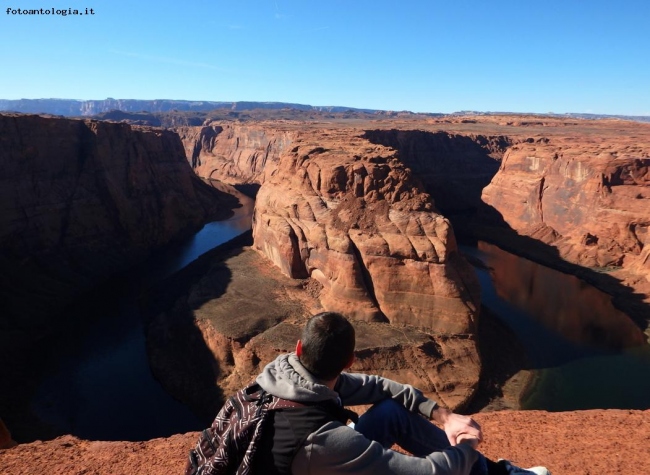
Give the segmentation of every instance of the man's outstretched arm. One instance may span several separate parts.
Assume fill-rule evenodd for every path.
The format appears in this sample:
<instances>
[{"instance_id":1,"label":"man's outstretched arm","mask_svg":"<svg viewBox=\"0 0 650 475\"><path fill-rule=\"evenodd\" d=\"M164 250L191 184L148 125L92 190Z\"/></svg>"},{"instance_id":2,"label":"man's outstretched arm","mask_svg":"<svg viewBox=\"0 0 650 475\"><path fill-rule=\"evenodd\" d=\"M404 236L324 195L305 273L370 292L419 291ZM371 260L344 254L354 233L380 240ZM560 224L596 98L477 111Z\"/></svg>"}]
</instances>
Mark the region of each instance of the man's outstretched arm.
<instances>
[{"instance_id":1,"label":"man's outstretched arm","mask_svg":"<svg viewBox=\"0 0 650 475\"><path fill-rule=\"evenodd\" d=\"M460 415L440 406L434 401L426 397L417 389L410 385L405 385L379 376L354 373L341 373L334 389L338 392L344 405L374 404L388 398L394 399L413 412L418 412L439 424L443 429L452 445L456 445L458 436L463 434L482 441L482 435L480 427L474 420L467 416Z\"/></svg>"}]
</instances>

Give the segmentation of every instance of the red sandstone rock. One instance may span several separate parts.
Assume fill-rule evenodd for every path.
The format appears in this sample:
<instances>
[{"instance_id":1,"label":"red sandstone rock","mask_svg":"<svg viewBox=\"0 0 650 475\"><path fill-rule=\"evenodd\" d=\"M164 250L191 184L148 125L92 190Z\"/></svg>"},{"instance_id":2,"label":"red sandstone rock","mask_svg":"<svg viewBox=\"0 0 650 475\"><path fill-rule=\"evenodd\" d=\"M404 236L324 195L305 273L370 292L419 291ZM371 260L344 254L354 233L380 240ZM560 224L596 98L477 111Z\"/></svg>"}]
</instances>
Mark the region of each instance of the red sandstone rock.
<instances>
[{"instance_id":1,"label":"red sandstone rock","mask_svg":"<svg viewBox=\"0 0 650 475\"><path fill-rule=\"evenodd\" d=\"M254 226L255 247L260 250L288 276L295 278L313 277L322 284L321 302L326 309L340 311L356 319L416 325L444 335L474 334L478 307L478 285L472 269L458 254L453 233L448 221L435 212L432 201L390 148L371 143L357 131L347 128L322 130L311 127L301 130L294 124L262 124L253 125L213 124L209 127L178 129L184 141L188 158L199 175L240 182L257 181L263 185L257 196Z\"/></svg>"},{"instance_id":2,"label":"red sandstone rock","mask_svg":"<svg viewBox=\"0 0 650 475\"><path fill-rule=\"evenodd\" d=\"M516 145L507 151L499 171L483 194L483 199L499 211L509 225L518 231L530 235L537 226L543 224L557 233L549 243L556 245L568 260L587 266L621 266L639 256L650 234L650 140L647 144L639 143L633 147L614 142L589 141L586 137L578 142L554 138Z\"/></svg>"},{"instance_id":3,"label":"red sandstone rock","mask_svg":"<svg viewBox=\"0 0 650 475\"><path fill-rule=\"evenodd\" d=\"M276 128L266 127L229 124L212 124L200 127L180 127L175 129L178 133L184 145L187 158L197 175L206 178L218 179L227 183L261 183L261 176L268 164L278 161L280 154L290 147L297 133Z\"/></svg>"},{"instance_id":4,"label":"red sandstone rock","mask_svg":"<svg viewBox=\"0 0 650 475\"><path fill-rule=\"evenodd\" d=\"M29 400L27 395L33 375L22 372L22 364L34 357L33 345L46 346L49 335L64 322L67 315L61 309L94 285L142 261L155 250L200 228L210 216L226 215L236 203L230 196L212 189L193 174L185 159L181 142L174 132L104 122L15 115L0 115L0 283L0 361L0 378L3 382L0 394L0 414L17 437L20 431L13 429Z\"/></svg>"},{"instance_id":5,"label":"red sandstone rock","mask_svg":"<svg viewBox=\"0 0 650 475\"><path fill-rule=\"evenodd\" d=\"M596 132L575 137L555 136L531 139L510 148L505 155L500 170L483 192L484 201L498 211L508 225L521 235L529 236L556 249L561 259L590 268L604 268L623 285L616 286L604 279L605 290L613 294L639 322L648 319L647 307L650 303L650 231L650 126L645 124L615 123L603 123ZM629 301L621 301L630 287L642 300L631 305ZM499 242L498 232L492 238ZM592 282L598 285L598 279L593 277Z\"/></svg>"},{"instance_id":6,"label":"red sandstone rock","mask_svg":"<svg viewBox=\"0 0 650 475\"><path fill-rule=\"evenodd\" d=\"M235 250L224 258L215 259L210 270L194 285L187 296L179 300L176 307L154 318L148 330L149 355L153 372L169 392L203 416L206 423L213 418L223 400L248 383L279 353L293 351L307 316L324 310L310 290L310 280L297 280L281 275L268 260L252 249ZM351 371L376 374L412 384L442 403L455 408L467 404L476 390L480 367L475 338L439 335L426 329L355 321L357 340L356 361Z\"/></svg>"},{"instance_id":7,"label":"red sandstone rock","mask_svg":"<svg viewBox=\"0 0 650 475\"><path fill-rule=\"evenodd\" d=\"M159 378L180 399L187 400L194 407L206 406L201 390L183 394L183 387L207 388L216 381L225 396L232 393L256 375L278 353L292 350L306 315L325 309L341 312L354 319L369 322L390 322L399 328L368 324L358 331L365 343L352 370L370 372L410 382L451 407L459 407L469 402L477 386L480 366L475 335L478 312L479 288L472 268L459 255L450 223L436 212L430 197L390 148L371 143L354 129L303 130L298 133L289 126L261 124L246 127L226 125L200 130L201 139L185 136L186 150L222 150L205 159L211 176L238 182L259 181L262 185L257 195L253 229L254 245L289 278L314 280L320 283L320 303L299 312L299 325L292 323L291 313L275 307L284 305L279 295L266 297L261 280L243 285L251 273L211 271L193 288L185 306L155 319L150 336L152 363ZM199 329L214 359L214 379L190 383L192 369L179 370L169 354L180 353L162 335L180 335L174 315L185 316L190 308L197 325L185 328L189 336ZM239 288L256 288L256 297L238 303L236 309L228 304ZM230 280L224 294L209 291L224 287L217 281L222 272ZM229 260L234 266L245 254ZM264 266L258 263L252 266L258 273ZM268 151L260 162L260 150ZM207 135L215 139L206 145ZM291 136L291 150L285 144ZM192 146L192 139L204 142Z\"/></svg>"},{"instance_id":8,"label":"red sandstone rock","mask_svg":"<svg viewBox=\"0 0 650 475\"><path fill-rule=\"evenodd\" d=\"M481 425L486 439L478 449L491 459L506 458L521 466L546 465L554 475L591 475L644 474L650 472L650 453L646 449L650 439L650 411L593 410L574 412L548 413L539 411L480 413L473 416ZM163 439L156 439L144 442L114 442L88 441L68 436L45 442L39 441L0 451L0 473L11 475L45 473L68 475L125 475L135 473L154 475L180 474L184 470L187 454L198 438L199 433L188 433Z\"/></svg>"},{"instance_id":9,"label":"red sandstone rock","mask_svg":"<svg viewBox=\"0 0 650 475\"><path fill-rule=\"evenodd\" d=\"M453 232L448 221L437 213L430 198L389 148L374 145L345 132L329 130L306 137L288 153L281 156L277 168L267 173L258 195L253 229L255 245L286 274L292 277L312 276L322 284L321 302L326 309L339 311L365 321L387 321L425 327L436 332L448 334L474 333L478 306L478 286L472 269L458 256Z\"/></svg>"}]
</instances>

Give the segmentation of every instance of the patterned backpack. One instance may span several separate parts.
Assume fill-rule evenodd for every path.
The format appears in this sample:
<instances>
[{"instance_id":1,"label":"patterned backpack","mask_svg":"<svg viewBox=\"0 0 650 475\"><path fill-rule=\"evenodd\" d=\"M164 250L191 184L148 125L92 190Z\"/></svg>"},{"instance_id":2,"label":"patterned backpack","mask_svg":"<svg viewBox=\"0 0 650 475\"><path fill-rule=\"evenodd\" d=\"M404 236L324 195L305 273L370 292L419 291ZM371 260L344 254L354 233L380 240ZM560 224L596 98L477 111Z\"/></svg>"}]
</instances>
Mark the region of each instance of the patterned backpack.
<instances>
[{"instance_id":1,"label":"patterned backpack","mask_svg":"<svg viewBox=\"0 0 650 475\"><path fill-rule=\"evenodd\" d=\"M264 422L273 410L288 408L303 408L308 406L300 403L279 398L266 393L257 383L253 383L239 391L227 401L217 415L210 428L202 431L197 444L190 452L184 475L251 475L253 458L261 442ZM340 407L345 416L356 419L356 414Z\"/></svg>"}]
</instances>

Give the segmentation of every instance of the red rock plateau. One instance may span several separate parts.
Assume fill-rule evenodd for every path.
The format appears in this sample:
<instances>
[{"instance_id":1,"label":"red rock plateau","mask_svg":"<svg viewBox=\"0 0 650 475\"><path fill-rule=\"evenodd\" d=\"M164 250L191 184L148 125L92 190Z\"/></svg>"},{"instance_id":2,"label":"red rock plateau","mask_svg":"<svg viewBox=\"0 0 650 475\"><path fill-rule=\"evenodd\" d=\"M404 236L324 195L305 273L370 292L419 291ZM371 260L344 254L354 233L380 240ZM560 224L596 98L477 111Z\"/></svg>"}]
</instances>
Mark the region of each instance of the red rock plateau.
<instances>
[{"instance_id":1,"label":"red rock plateau","mask_svg":"<svg viewBox=\"0 0 650 475\"><path fill-rule=\"evenodd\" d=\"M650 453L647 449L650 439L650 411L592 410L577 412L549 413L536 411L518 412L506 411L476 414L475 418L482 426L486 438L479 449L491 459L507 458L524 467L545 464L554 475L594 475L645 474L650 472ZM188 450L196 443L199 433L190 433L142 442L108 442L80 440L69 435L50 441L23 444L8 450L0 450L0 474L15 475L48 473L62 475L125 475L135 473L145 473L149 475L183 474Z\"/></svg>"}]
</instances>

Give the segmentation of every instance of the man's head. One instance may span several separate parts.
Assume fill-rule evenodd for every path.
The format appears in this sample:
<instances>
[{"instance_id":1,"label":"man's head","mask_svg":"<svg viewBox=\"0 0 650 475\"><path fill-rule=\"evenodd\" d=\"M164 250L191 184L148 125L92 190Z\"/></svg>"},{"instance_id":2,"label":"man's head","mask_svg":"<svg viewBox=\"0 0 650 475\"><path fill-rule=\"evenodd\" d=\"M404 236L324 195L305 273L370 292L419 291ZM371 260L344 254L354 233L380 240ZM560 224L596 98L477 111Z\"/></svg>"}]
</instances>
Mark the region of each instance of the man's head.
<instances>
[{"instance_id":1,"label":"man's head","mask_svg":"<svg viewBox=\"0 0 650 475\"><path fill-rule=\"evenodd\" d=\"M296 352L302 364L317 378L326 381L334 380L343 370L351 366L354 357L355 337L354 329L347 319L340 314L332 312L322 312L309 319L303 330L302 336L296 348Z\"/></svg>"}]
</instances>

